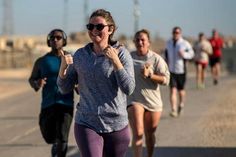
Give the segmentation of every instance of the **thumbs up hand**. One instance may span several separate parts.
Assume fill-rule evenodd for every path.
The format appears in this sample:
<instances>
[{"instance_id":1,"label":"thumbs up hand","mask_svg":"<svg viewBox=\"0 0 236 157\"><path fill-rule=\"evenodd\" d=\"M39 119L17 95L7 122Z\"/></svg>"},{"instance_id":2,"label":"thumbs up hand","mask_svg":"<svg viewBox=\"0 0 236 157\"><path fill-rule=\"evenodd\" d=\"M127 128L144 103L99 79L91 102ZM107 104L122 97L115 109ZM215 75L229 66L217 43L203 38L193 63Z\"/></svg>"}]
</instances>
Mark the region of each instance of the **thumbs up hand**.
<instances>
[{"instance_id":1,"label":"thumbs up hand","mask_svg":"<svg viewBox=\"0 0 236 157\"><path fill-rule=\"evenodd\" d=\"M62 50L60 51L61 53L61 66L65 67L63 68L65 69L71 64L73 64L73 58L71 54L67 53Z\"/></svg>"},{"instance_id":2,"label":"thumbs up hand","mask_svg":"<svg viewBox=\"0 0 236 157\"><path fill-rule=\"evenodd\" d=\"M71 54L67 53L66 54L63 50L59 51L61 52L61 64L60 68L59 75L61 78L65 78L67 69L68 69L69 65L73 64L73 58Z\"/></svg>"}]
</instances>

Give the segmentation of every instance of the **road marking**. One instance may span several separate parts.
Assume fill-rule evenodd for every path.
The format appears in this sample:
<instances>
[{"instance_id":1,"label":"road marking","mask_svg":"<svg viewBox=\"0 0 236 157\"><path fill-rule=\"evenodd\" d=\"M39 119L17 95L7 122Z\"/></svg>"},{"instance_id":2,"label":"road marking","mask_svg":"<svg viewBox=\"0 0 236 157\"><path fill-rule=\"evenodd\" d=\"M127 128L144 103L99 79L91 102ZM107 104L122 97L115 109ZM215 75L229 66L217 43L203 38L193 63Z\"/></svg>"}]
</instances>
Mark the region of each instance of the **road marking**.
<instances>
[{"instance_id":1,"label":"road marking","mask_svg":"<svg viewBox=\"0 0 236 157\"><path fill-rule=\"evenodd\" d=\"M7 144L10 144L20 139L21 138L30 134L37 130L38 130L38 126L36 126L32 128L27 131L22 135L20 135L16 136L7 142Z\"/></svg>"}]
</instances>

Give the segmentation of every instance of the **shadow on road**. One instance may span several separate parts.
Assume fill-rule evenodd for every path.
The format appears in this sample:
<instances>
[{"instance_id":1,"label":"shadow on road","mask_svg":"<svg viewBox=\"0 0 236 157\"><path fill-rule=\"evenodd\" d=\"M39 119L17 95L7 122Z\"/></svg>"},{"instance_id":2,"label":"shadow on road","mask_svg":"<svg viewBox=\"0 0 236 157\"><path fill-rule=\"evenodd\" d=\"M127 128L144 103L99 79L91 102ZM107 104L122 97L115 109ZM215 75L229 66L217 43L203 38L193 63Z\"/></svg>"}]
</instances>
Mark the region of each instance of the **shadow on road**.
<instances>
[{"instance_id":1,"label":"shadow on road","mask_svg":"<svg viewBox=\"0 0 236 157\"><path fill-rule=\"evenodd\" d=\"M159 148L155 148L154 156L152 157L236 157L236 148L230 147L157 147ZM80 153L78 151L73 154L72 154L67 157L82 157L78 154ZM132 151L130 147L126 156L127 157L131 157ZM68 152L70 152L72 149L76 149L79 150L75 147L70 147ZM146 149L145 147L144 150L144 154L145 156ZM71 153L67 153L69 154Z\"/></svg>"}]
</instances>

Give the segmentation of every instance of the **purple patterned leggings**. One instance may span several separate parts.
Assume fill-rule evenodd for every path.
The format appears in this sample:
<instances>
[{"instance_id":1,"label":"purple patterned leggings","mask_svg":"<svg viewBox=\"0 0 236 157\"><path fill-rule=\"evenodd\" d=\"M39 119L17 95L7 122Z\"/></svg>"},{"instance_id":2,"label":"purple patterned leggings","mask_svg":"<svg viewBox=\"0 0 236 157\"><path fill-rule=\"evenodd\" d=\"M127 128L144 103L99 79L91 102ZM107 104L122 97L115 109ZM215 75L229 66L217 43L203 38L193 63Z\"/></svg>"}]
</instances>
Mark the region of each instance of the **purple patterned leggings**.
<instances>
[{"instance_id":1,"label":"purple patterned leggings","mask_svg":"<svg viewBox=\"0 0 236 157\"><path fill-rule=\"evenodd\" d=\"M75 123L74 131L77 144L79 148L81 156L84 157L125 157L128 147L130 140L130 134L128 126L127 126L123 129L122 130L109 133L98 133L89 128L85 126L81 125Z\"/></svg>"}]
</instances>

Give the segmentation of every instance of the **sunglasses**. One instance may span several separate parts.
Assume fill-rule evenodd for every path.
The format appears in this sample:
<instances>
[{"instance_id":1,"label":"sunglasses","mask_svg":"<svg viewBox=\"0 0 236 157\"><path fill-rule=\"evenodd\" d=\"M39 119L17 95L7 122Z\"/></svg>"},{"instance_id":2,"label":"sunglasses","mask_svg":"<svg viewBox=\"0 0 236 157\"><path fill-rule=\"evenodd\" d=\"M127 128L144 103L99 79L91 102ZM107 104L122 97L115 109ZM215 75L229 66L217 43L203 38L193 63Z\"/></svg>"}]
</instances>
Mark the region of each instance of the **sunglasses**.
<instances>
[{"instance_id":1,"label":"sunglasses","mask_svg":"<svg viewBox=\"0 0 236 157\"><path fill-rule=\"evenodd\" d=\"M60 40L64 37L60 36L52 36L51 35L50 40L56 40L54 39L59 40Z\"/></svg>"},{"instance_id":2,"label":"sunglasses","mask_svg":"<svg viewBox=\"0 0 236 157\"><path fill-rule=\"evenodd\" d=\"M86 25L87 29L90 31L92 31L95 27L98 31L102 31L106 26L110 26L109 25L99 24L95 24L97 25L93 24L90 23Z\"/></svg>"},{"instance_id":3,"label":"sunglasses","mask_svg":"<svg viewBox=\"0 0 236 157\"><path fill-rule=\"evenodd\" d=\"M174 34L180 34L180 32L176 31L174 32L172 33Z\"/></svg>"}]
</instances>

